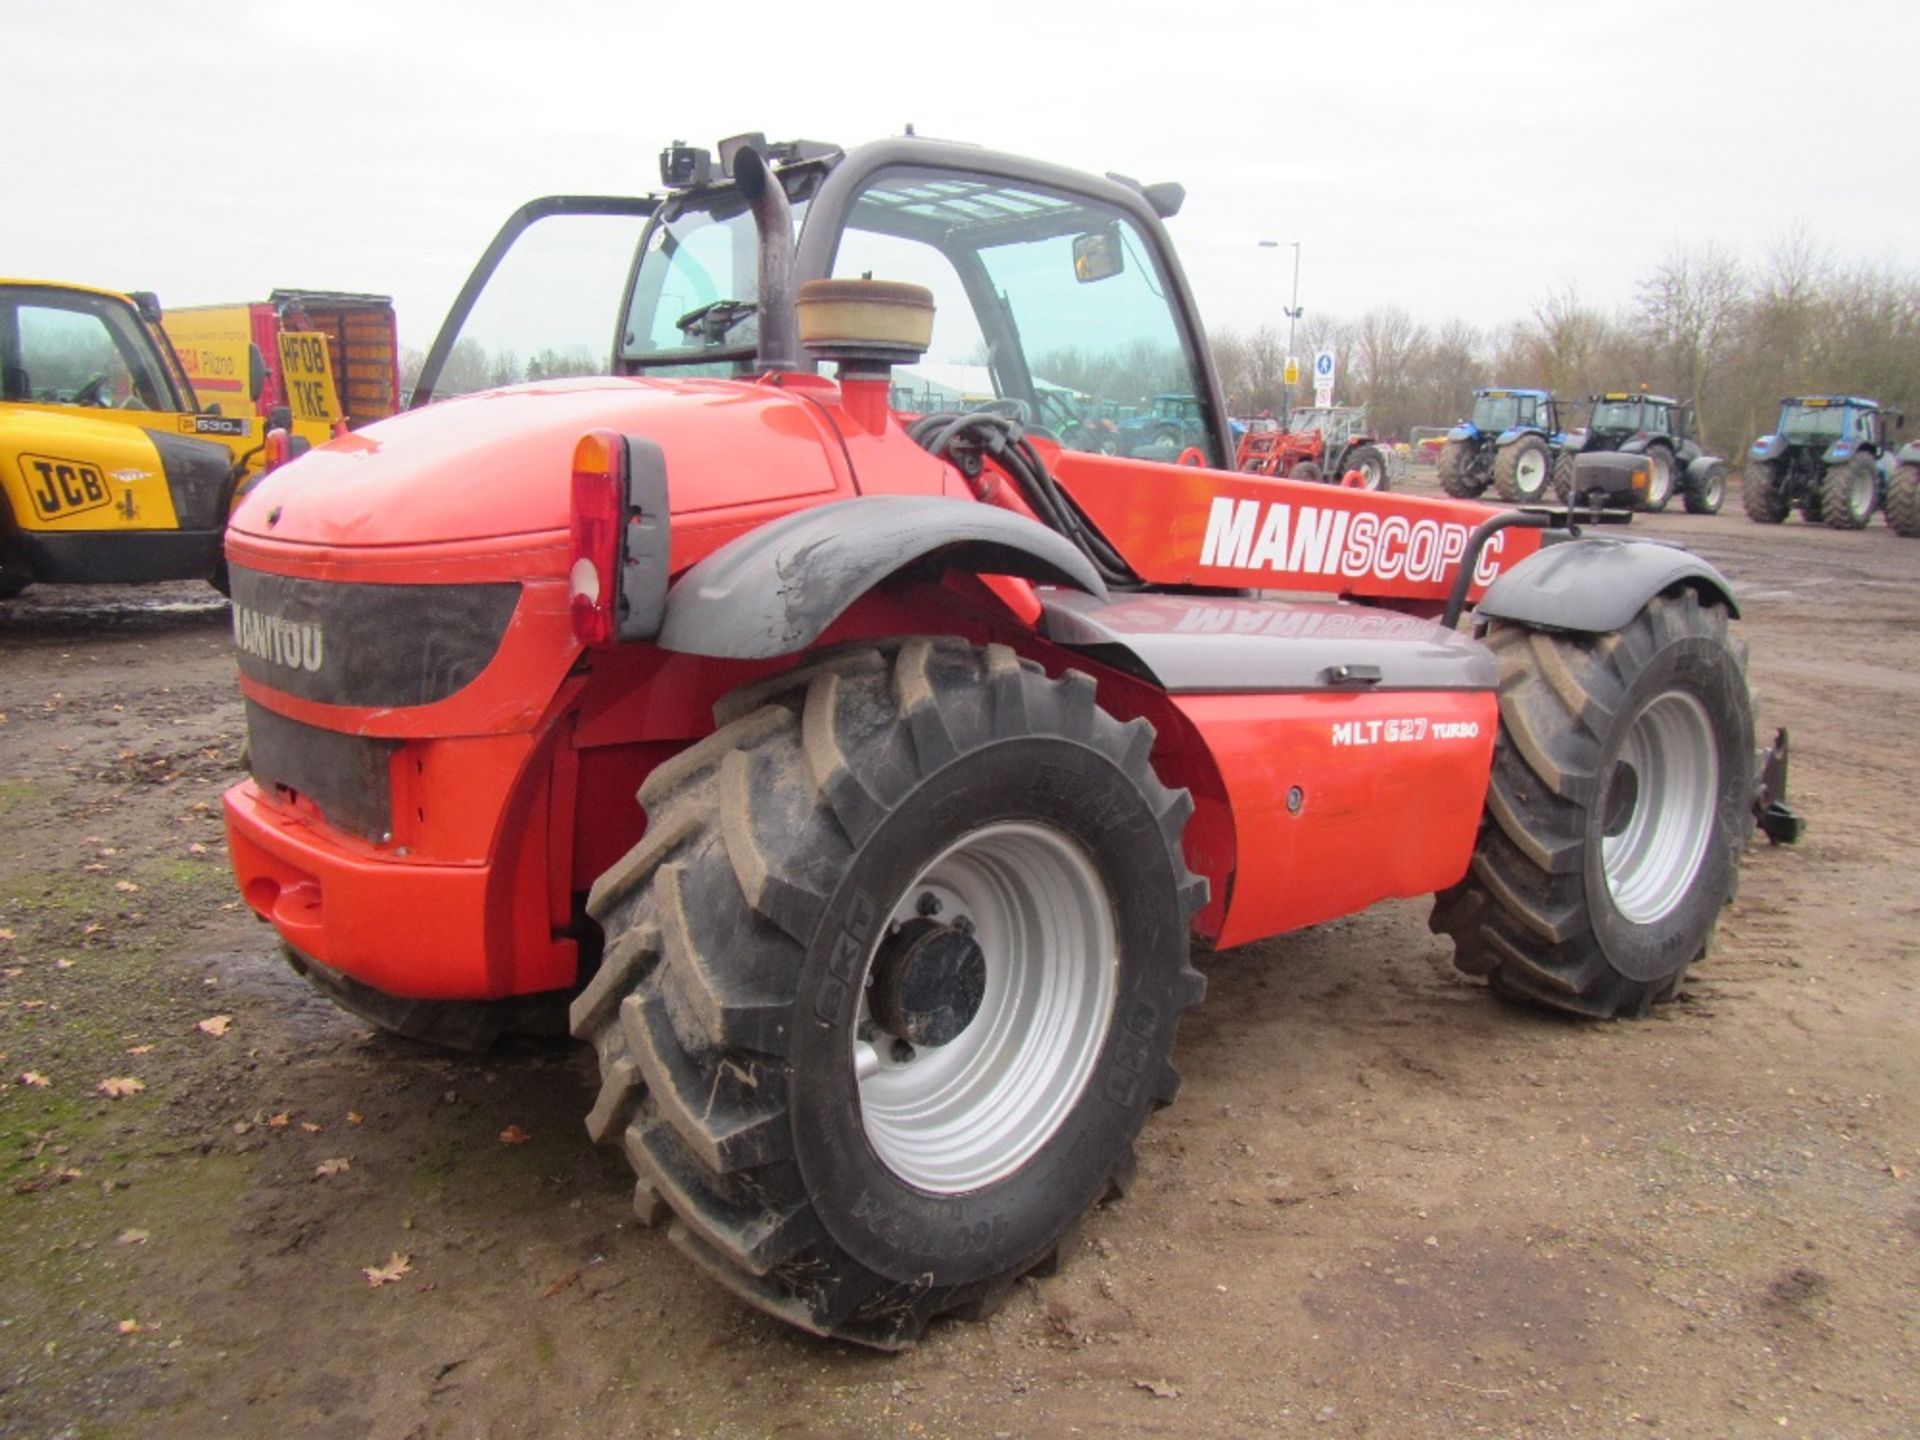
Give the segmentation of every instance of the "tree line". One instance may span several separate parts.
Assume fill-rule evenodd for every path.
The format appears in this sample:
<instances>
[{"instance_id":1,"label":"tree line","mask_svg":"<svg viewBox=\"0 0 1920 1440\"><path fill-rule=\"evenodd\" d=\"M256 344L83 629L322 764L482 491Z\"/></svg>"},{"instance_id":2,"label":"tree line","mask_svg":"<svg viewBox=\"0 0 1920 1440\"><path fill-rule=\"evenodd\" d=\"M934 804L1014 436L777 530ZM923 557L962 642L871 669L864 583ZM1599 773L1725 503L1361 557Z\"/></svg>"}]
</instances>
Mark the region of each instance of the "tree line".
<instances>
[{"instance_id":1,"label":"tree line","mask_svg":"<svg viewBox=\"0 0 1920 1440\"><path fill-rule=\"evenodd\" d=\"M1549 292L1521 319L1483 331L1457 318L1429 327L1395 304L1377 307L1357 319L1309 316L1296 332L1298 356L1329 348L1336 354L1338 403L1367 404L1374 431L1403 438L1416 426L1448 425L1466 415L1478 386L1538 387L1578 402L1599 391L1645 389L1695 401L1703 445L1729 455L1772 426L1783 395L1831 393L1860 394L1920 418L1920 276L1887 266L1833 264L1801 230L1786 237L1758 265L1746 265L1713 246L1675 250L1636 285L1634 302L1610 313L1583 301L1574 287ZM1284 391L1284 333L1265 325L1249 332L1217 331L1211 343L1230 406L1237 415L1280 409ZM1293 405L1310 403L1311 386L1294 386Z\"/></svg>"}]
</instances>

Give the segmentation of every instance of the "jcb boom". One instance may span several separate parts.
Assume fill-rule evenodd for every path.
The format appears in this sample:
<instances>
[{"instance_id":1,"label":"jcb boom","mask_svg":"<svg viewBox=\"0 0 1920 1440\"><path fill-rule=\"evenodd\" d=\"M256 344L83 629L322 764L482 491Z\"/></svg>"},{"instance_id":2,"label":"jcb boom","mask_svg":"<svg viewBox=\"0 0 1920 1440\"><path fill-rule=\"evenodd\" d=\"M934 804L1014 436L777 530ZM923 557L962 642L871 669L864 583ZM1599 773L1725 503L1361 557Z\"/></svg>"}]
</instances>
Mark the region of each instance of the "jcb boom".
<instances>
[{"instance_id":1,"label":"jcb boom","mask_svg":"<svg viewBox=\"0 0 1920 1440\"><path fill-rule=\"evenodd\" d=\"M398 1032L466 1046L566 1018L597 1051L604 1083L586 1125L632 1161L638 1209L746 1301L808 1329L886 1348L911 1343L935 1316L983 1314L1132 1173L1132 1146L1149 1112L1175 1095L1174 1031L1204 989L1189 946L1241 944L1397 897L1431 893L1461 965L1506 992L1586 1015L1637 1014L1676 991L1713 930L1753 823L1753 723L1726 583L1697 558L1453 502L1235 474L1219 385L1164 225L1182 193L909 137L853 149L751 138L665 152L661 196L536 201L496 239L430 355L419 398L447 392L442 363L476 345L542 357L535 382L438 402L331 442L271 478L237 514L228 544L253 775L226 796L233 861L246 902L279 930L294 965L350 1008ZM597 354L549 332L483 332L483 317L566 313L560 288L518 311L480 293L522 230L583 220L635 226ZM1198 401L1210 469L1103 454L1049 396L1128 404L1171 391ZM896 414L888 404L984 354L999 399L974 413Z\"/></svg>"}]
</instances>

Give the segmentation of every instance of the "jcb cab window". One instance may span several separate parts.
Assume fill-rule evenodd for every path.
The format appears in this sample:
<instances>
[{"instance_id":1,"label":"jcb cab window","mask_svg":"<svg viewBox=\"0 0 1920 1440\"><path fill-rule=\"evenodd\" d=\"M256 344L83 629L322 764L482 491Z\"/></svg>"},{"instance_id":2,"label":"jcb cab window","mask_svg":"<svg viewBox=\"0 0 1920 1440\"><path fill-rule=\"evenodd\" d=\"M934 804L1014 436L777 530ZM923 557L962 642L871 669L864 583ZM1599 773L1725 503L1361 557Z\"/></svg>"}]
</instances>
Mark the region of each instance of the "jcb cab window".
<instances>
[{"instance_id":1,"label":"jcb cab window","mask_svg":"<svg viewBox=\"0 0 1920 1440\"><path fill-rule=\"evenodd\" d=\"M94 306L81 296L63 304L20 303L8 307L3 360L6 398L40 403L155 410L176 408L174 399L131 319L105 300Z\"/></svg>"},{"instance_id":2,"label":"jcb cab window","mask_svg":"<svg viewBox=\"0 0 1920 1440\"><path fill-rule=\"evenodd\" d=\"M1048 430L1071 448L1113 450L1171 460L1190 445L1221 461L1221 438L1207 433L1200 375L1150 246L1128 217L1093 201L1010 180L903 168L882 171L854 203L839 241L832 274L921 284L933 292L936 308L933 344L921 363L895 371L895 403L910 410L963 409L998 399L1020 401L1034 426ZM1185 400L1186 425L1148 424L1157 402ZM1135 430L1142 438L1137 446L1124 443Z\"/></svg>"}]
</instances>

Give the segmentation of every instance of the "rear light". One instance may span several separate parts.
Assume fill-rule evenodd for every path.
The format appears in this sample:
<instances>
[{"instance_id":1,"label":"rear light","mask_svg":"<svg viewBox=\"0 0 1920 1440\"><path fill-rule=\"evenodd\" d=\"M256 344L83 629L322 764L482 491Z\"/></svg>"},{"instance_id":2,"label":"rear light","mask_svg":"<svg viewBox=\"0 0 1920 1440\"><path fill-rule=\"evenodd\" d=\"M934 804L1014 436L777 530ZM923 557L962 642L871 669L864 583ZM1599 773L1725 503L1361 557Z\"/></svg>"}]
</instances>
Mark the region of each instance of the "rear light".
<instances>
[{"instance_id":1,"label":"rear light","mask_svg":"<svg viewBox=\"0 0 1920 1440\"><path fill-rule=\"evenodd\" d=\"M614 643L617 629L621 571L621 545L627 502L627 454L624 438L609 431L590 431L577 442L573 461L571 503L570 612L575 635L586 646L604 646Z\"/></svg>"},{"instance_id":2,"label":"rear light","mask_svg":"<svg viewBox=\"0 0 1920 1440\"><path fill-rule=\"evenodd\" d=\"M304 437L294 435L284 428L274 427L266 432L262 447L264 462L264 471L271 471L308 451L312 443Z\"/></svg>"}]
</instances>

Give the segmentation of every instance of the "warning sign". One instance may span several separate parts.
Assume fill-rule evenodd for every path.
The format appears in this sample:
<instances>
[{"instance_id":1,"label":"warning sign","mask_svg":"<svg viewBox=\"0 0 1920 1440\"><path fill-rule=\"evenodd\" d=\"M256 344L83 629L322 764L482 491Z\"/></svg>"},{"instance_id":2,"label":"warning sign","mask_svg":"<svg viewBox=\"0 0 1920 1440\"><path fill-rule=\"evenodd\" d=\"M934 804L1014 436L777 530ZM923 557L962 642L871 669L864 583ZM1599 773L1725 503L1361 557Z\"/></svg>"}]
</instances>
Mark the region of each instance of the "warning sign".
<instances>
[{"instance_id":1,"label":"warning sign","mask_svg":"<svg viewBox=\"0 0 1920 1440\"><path fill-rule=\"evenodd\" d=\"M283 386L295 420L331 427L340 420L342 414L330 363L327 337L321 332L282 331L278 337Z\"/></svg>"}]
</instances>

